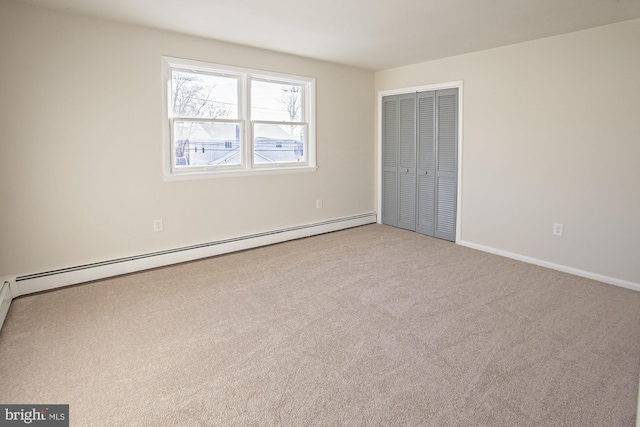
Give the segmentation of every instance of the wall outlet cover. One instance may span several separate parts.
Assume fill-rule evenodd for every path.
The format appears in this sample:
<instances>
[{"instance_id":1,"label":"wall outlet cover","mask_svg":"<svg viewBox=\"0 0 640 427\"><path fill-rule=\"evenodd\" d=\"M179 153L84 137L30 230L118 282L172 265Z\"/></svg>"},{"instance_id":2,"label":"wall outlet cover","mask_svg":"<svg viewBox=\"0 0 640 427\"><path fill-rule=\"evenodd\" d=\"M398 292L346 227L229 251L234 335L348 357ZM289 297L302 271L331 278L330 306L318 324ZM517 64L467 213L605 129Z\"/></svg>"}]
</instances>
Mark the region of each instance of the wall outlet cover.
<instances>
[{"instance_id":1,"label":"wall outlet cover","mask_svg":"<svg viewBox=\"0 0 640 427\"><path fill-rule=\"evenodd\" d=\"M562 236L563 234L563 226L562 224L554 223L553 226L553 235L558 236Z\"/></svg>"}]
</instances>

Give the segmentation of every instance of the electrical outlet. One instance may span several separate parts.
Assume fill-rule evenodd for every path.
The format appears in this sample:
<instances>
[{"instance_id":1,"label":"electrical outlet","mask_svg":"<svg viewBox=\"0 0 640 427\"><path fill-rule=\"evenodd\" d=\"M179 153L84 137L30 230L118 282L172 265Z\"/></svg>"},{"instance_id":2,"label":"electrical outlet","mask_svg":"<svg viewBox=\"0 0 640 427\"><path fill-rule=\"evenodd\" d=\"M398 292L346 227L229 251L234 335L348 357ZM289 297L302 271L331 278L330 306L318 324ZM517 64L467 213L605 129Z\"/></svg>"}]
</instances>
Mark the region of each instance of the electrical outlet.
<instances>
[{"instance_id":1,"label":"electrical outlet","mask_svg":"<svg viewBox=\"0 0 640 427\"><path fill-rule=\"evenodd\" d=\"M154 232L158 232L163 231L163 224L162 219L155 219L157 220L153 220L153 228Z\"/></svg>"},{"instance_id":2,"label":"electrical outlet","mask_svg":"<svg viewBox=\"0 0 640 427\"><path fill-rule=\"evenodd\" d=\"M563 226L562 224L554 223L553 226L553 235L561 237L563 234Z\"/></svg>"},{"instance_id":3,"label":"electrical outlet","mask_svg":"<svg viewBox=\"0 0 640 427\"><path fill-rule=\"evenodd\" d=\"M319 209L323 207L323 203L322 199L317 199L316 202L316 208Z\"/></svg>"}]
</instances>

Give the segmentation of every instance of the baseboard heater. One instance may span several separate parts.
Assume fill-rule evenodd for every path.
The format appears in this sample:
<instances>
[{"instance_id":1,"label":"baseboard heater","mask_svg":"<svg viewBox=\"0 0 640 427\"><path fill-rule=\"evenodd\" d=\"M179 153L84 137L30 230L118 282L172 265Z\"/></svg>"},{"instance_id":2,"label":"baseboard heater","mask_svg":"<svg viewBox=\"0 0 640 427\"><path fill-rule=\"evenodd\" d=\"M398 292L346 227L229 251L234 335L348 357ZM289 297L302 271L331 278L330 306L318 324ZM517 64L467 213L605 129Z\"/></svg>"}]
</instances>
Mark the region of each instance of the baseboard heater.
<instances>
[{"instance_id":1,"label":"baseboard heater","mask_svg":"<svg viewBox=\"0 0 640 427\"><path fill-rule=\"evenodd\" d=\"M99 262L27 275L17 276L11 286L11 294L12 298L28 294L120 275L223 254L311 236L373 223L376 223L376 213L370 213L293 227L201 244Z\"/></svg>"},{"instance_id":2,"label":"baseboard heater","mask_svg":"<svg viewBox=\"0 0 640 427\"><path fill-rule=\"evenodd\" d=\"M11 303L12 297L10 286L10 282L4 280L0 285L0 327L1 327L8 312Z\"/></svg>"}]
</instances>

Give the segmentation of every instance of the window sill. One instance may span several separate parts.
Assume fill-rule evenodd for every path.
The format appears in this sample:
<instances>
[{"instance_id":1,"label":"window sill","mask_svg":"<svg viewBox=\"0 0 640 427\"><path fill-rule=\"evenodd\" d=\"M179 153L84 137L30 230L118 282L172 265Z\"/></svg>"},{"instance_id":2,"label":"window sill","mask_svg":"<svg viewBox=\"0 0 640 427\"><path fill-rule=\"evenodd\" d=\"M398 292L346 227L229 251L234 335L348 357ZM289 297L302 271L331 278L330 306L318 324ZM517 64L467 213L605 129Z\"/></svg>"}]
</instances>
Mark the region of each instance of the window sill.
<instances>
[{"instance_id":1,"label":"window sill","mask_svg":"<svg viewBox=\"0 0 640 427\"><path fill-rule=\"evenodd\" d=\"M302 166L300 167L282 167L268 168L264 167L247 170L247 169L238 170L195 172L183 172L163 175L163 181L167 182L195 180L236 177L262 175L295 173L312 172L317 171L317 166Z\"/></svg>"}]
</instances>

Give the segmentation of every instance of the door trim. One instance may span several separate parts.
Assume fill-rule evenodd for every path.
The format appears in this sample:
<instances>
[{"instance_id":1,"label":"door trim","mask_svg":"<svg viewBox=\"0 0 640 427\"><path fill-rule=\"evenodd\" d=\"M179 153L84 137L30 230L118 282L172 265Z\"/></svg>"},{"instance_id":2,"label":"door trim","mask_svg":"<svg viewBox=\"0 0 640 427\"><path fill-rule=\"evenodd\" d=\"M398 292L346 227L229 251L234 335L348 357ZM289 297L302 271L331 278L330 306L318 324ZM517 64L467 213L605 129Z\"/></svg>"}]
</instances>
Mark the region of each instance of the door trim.
<instances>
[{"instance_id":1,"label":"door trim","mask_svg":"<svg viewBox=\"0 0 640 427\"><path fill-rule=\"evenodd\" d=\"M376 143L376 208L378 213L377 222L382 223L382 158L382 98L385 96L406 94L447 89L458 89L458 135L457 148L458 146L457 183L456 232L455 243L460 244L461 238L462 198L462 170L463 148L463 80L450 82L378 91L377 96L376 128L377 126Z\"/></svg>"}]
</instances>

